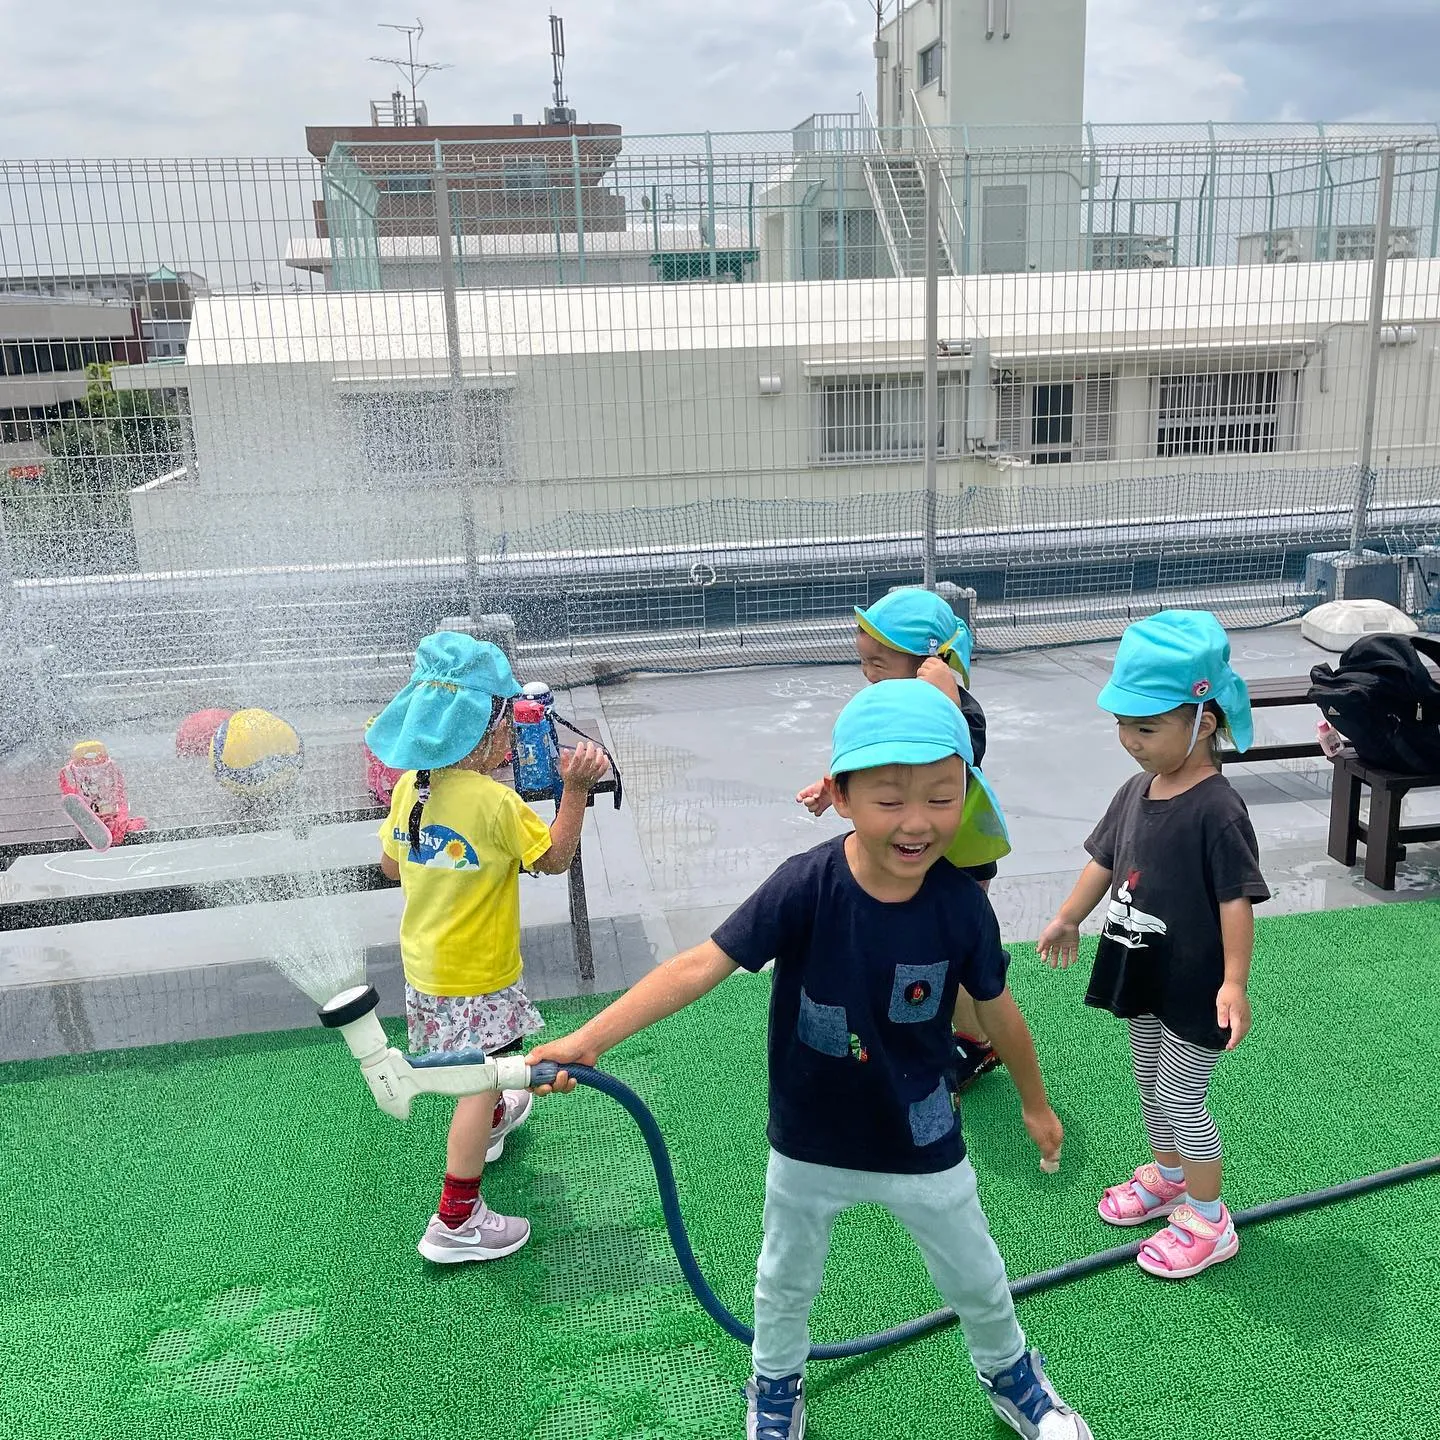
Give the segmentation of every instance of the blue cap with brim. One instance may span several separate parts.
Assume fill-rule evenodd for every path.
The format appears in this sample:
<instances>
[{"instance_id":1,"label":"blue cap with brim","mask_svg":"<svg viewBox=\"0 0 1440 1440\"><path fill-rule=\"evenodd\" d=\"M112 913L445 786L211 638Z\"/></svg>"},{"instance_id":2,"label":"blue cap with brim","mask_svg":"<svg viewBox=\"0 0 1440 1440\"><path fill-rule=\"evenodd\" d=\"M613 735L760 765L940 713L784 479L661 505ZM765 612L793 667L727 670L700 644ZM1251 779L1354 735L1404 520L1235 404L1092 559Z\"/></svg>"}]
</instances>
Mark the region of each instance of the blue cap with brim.
<instances>
[{"instance_id":1,"label":"blue cap with brim","mask_svg":"<svg viewBox=\"0 0 1440 1440\"><path fill-rule=\"evenodd\" d=\"M1098 695L1098 707L1114 715L1138 719L1163 714L1182 706L1214 701L1224 716L1237 752L1248 750L1254 735L1248 687L1230 665L1230 644L1223 628L1212 614L1202 611L1172 610L1157 613L1126 628L1117 650L1110 680Z\"/></svg>"},{"instance_id":2,"label":"blue cap with brim","mask_svg":"<svg viewBox=\"0 0 1440 1440\"><path fill-rule=\"evenodd\" d=\"M412 679L371 723L365 741L384 766L401 771L443 768L457 763L478 746L490 725L493 699L514 697L522 693L504 653L494 645L456 631L442 631L426 637L418 646Z\"/></svg>"},{"instance_id":3,"label":"blue cap with brim","mask_svg":"<svg viewBox=\"0 0 1440 1440\"><path fill-rule=\"evenodd\" d=\"M924 588L906 587L892 591L866 609L854 608L859 627L880 643L903 653L924 657L937 655L960 674L963 681L968 687L973 641L969 628L941 596Z\"/></svg>"},{"instance_id":4,"label":"blue cap with brim","mask_svg":"<svg viewBox=\"0 0 1440 1440\"><path fill-rule=\"evenodd\" d=\"M834 725L830 774L835 775L890 765L928 765L957 755L971 768L960 828L945 855L962 867L981 865L1010 853L1007 825L997 798L979 771L973 768L973 751L968 726L958 707L937 688L922 679L886 681L863 689L844 706Z\"/></svg>"}]
</instances>

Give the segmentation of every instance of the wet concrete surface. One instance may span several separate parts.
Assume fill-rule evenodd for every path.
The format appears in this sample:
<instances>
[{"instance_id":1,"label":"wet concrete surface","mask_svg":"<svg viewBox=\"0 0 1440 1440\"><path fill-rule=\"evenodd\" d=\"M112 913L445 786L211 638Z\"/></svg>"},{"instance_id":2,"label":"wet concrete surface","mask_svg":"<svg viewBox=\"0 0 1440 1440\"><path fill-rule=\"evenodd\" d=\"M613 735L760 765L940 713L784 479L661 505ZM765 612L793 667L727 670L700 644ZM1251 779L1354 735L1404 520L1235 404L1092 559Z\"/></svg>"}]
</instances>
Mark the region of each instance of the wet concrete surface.
<instances>
[{"instance_id":1,"label":"wet concrete surface","mask_svg":"<svg viewBox=\"0 0 1440 1440\"><path fill-rule=\"evenodd\" d=\"M604 796L585 819L584 868L597 949L597 990L632 984L645 967L702 938L784 858L845 829L839 817L811 818L793 799L798 788L825 773L833 717L863 682L857 667L828 666L637 678L601 689L583 688L558 696L561 712L597 716L624 775L625 806L617 812ZM43 1031L53 1048L83 1047L87 1024L95 1048L181 1037L183 1018L146 1025L145 1012L186 1015L183 1003L156 1004L155 995L195 991L194 1033L224 1033L227 1004L235 1031L309 1023L313 1004L281 998L289 982L258 979L279 951L299 973L310 963L320 983L341 954L366 952L377 975L393 969L401 897L387 890L326 901L288 901L0 935L0 1053L37 1054L26 1036ZM1115 651L1114 643L977 659L973 686L990 722L986 773L1006 806L1014 847L990 893L1007 939L1033 939L1067 893L1085 860L1083 841L1133 767L1094 701ZM1410 847L1393 892L1381 892L1325 855L1331 767L1320 758L1226 767L1252 814L1274 900L1263 913L1370 905L1440 895L1440 845ZM0 881L4 899L257 873L297 866L362 863L377 850L370 825L292 836L243 836L21 860ZM568 938L566 884L553 876L521 881L523 938L536 995L579 993ZM1289 626L1232 635L1235 664L1248 677L1305 673L1326 656ZM1314 711L1296 708L1256 711L1257 739L1305 739L1313 735ZM1410 796L1406 820L1440 820L1440 790ZM119 759L127 743L158 745L157 736L103 735ZM369 716L321 716L327 735ZM55 988L53 996L9 994L33 987ZM134 1013L104 1020L107 1003Z\"/></svg>"}]
</instances>

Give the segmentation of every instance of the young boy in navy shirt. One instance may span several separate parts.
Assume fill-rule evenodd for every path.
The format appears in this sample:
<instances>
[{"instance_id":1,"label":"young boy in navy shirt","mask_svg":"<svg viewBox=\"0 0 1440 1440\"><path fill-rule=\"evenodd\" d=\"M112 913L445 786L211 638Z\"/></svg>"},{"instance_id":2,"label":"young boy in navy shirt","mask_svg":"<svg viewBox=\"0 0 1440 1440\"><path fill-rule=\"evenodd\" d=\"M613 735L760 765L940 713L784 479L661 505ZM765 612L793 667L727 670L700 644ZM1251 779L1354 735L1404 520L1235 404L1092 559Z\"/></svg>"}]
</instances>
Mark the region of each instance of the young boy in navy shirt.
<instances>
[{"instance_id":1,"label":"young boy in navy shirt","mask_svg":"<svg viewBox=\"0 0 1440 1440\"><path fill-rule=\"evenodd\" d=\"M810 1348L808 1316L822 1281L833 1221L860 1202L885 1205L918 1243L938 1291L959 1316L969 1353L996 1414L1027 1440L1092 1440L1087 1423L1059 1398L1019 1328L1001 1259L980 1204L948 1083L955 1058L950 1023L960 985L970 993L1021 1097L1025 1126L1048 1163L1059 1155L1063 1130L1048 1102L1028 1028L1005 983L1007 958L989 902L973 878L941 858L960 830L968 783L982 793L964 823L1003 831L1003 817L972 760L969 732L960 710L935 687L917 679L865 688L847 704L835 723L831 769L836 808L855 828L785 862L712 936L658 968L572 1035L534 1049L528 1059L594 1065L604 1051L711 990L740 967L754 971L775 960L769 1019L770 1155L755 1297L754 1377L748 1387L747 1440L801 1440L805 1428L802 1368ZM554 1089L574 1088L562 1069Z\"/></svg>"}]
</instances>

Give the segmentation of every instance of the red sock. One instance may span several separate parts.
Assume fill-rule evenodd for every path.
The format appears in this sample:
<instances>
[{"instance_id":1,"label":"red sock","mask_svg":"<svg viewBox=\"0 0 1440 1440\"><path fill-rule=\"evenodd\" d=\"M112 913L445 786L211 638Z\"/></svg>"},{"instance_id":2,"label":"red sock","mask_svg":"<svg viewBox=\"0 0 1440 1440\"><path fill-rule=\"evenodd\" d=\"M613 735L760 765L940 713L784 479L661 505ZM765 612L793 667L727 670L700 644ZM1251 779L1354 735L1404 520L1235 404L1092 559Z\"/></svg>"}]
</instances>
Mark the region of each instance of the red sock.
<instances>
[{"instance_id":1,"label":"red sock","mask_svg":"<svg viewBox=\"0 0 1440 1440\"><path fill-rule=\"evenodd\" d=\"M477 1177L460 1178L447 1173L444 1178L442 1192L437 1215L448 1228L457 1228L470 1216L479 1198L481 1180Z\"/></svg>"}]
</instances>

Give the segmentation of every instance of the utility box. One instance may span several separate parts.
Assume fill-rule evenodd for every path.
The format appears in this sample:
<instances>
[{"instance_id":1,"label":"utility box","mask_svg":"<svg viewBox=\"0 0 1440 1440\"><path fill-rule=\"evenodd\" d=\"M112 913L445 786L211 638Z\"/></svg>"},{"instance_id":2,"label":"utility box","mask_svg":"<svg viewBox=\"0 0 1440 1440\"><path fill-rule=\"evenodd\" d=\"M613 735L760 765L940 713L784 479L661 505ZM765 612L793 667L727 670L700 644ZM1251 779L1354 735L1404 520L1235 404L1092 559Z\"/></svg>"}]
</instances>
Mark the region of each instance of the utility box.
<instances>
[{"instance_id":1,"label":"utility box","mask_svg":"<svg viewBox=\"0 0 1440 1440\"><path fill-rule=\"evenodd\" d=\"M1399 608L1403 608L1406 573L1413 557L1385 555L1379 552L1365 551L1358 555L1342 551L1315 553L1307 557L1305 571L1305 589L1323 591L1329 600L1377 599Z\"/></svg>"},{"instance_id":2,"label":"utility box","mask_svg":"<svg viewBox=\"0 0 1440 1440\"><path fill-rule=\"evenodd\" d=\"M500 612L480 615L478 625L474 624L469 616L449 617L441 621L438 629L442 631L453 631L471 635L478 640L487 641L496 645L513 664L515 656L516 626L513 618L509 613Z\"/></svg>"},{"instance_id":3,"label":"utility box","mask_svg":"<svg viewBox=\"0 0 1440 1440\"><path fill-rule=\"evenodd\" d=\"M959 586L949 581L938 581L935 587L935 591L965 624L973 636L975 634L978 604L977 592L972 588ZM924 588L921 586L890 586L890 594L897 590Z\"/></svg>"}]
</instances>

